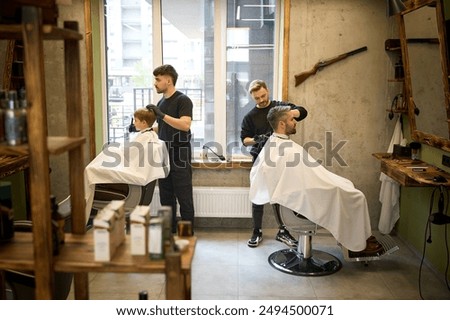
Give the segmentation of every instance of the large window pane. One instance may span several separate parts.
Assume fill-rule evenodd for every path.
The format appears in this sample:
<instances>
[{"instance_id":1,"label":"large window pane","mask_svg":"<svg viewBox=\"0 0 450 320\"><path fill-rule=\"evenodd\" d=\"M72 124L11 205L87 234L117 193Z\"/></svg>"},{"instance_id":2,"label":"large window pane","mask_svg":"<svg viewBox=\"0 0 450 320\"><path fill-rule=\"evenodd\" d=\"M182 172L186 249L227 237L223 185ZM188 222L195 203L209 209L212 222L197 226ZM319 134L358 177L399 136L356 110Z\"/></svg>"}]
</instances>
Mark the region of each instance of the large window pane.
<instances>
[{"instance_id":1,"label":"large window pane","mask_svg":"<svg viewBox=\"0 0 450 320\"><path fill-rule=\"evenodd\" d=\"M194 0L190 1L170 0L162 0L162 8L163 24L162 28L163 50L163 63L173 65L179 74L176 88L189 96L193 102L194 108L191 129L193 136L194 151L198 151L204 143L214 140L213 120L214 110L214 58L213 54L214 36L213 24L214 18L214 0Z\"/></svg>"},{"instance_id":2,"label":"large window pane","mask_svg":"<svg viewBox=\"0 0 450 320\"><path fill-rule=\"evenodd\" d=\"M105 23L107 44L108 102L108 142L122 142L127 139L128 134L127 129L135 109L157 101L162 97L154 94L152 70L161 62L152 62L153 57L162 56L162 63L174 65L179 75L177 89L186 93L192 100L194 105L192 126L194 154L198 154L206 143L220 152L247 153L240 141L240 127L243 117L254 105L247 92L249 82L254 79L264 79L272 90L274 82L275 22L276 0L230 0L225 3L217 0L161 0L161 16L162 52L153 52L155 38L151 30L158 30L158 25L152 26L152 6L157 0L108 0L105 9L106 19ZM226 27L226 34L219 43L214 43L215 35ZM215 127L215 118L222 122ZM215 52L220 52L220 57L214 56ZM215 141L219 141L227 145L220 145Z\"/></svg>"},{"instance_id":3,"label":"large window pane","mask_svg":"<svg viewBox=\"0 0 450 320\"><path fill-rule=\"evenodd\" d=\"M151 0L107 0L105 8L106 19L105 23L106 27L108 90L108 142L122 142L127 139L128 133L127 127L130 123L135 109L147 105L151 100L151 91L153 80L151 73L152 64L152 37Z\"/></svg>"},{"instance_id":4,"label":"large window pane","mask_svg":"<svg viewBox=\"0 0 450 320\"><path fill-rule=\"evenodd\" d=\"M255 79L265 80L272 90L274 79L274 47L276 0L237 0L228 2L227 11L227 44L226 48L227 64L227 88L226 93L227 101L226 105L227 125L227 145L241 145L240 138L240 127L244 115L256 105L247 93L249 82ZM238 153L240 148L233 148L233 153Z\"/></svg>"}]
</instances>

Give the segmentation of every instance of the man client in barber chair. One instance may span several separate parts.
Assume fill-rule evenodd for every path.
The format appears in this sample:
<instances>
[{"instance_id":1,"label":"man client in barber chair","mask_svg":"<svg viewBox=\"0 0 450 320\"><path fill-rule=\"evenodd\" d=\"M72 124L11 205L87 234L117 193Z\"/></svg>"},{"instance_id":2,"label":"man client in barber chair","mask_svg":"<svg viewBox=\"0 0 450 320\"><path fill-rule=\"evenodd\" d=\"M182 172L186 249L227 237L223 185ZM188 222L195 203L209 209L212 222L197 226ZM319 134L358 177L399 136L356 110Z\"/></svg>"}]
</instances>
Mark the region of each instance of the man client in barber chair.
<instances>
[{"instance_id":1,"label":"man client in barber chair","mask_svg":"<svg viewBox=\"0 0 450 320\"><path fill-rule=\"evenodd\" d=\"M363 256L380 255L384 249L371 234L371 229L367 203L364 194L353 186L352 182L327 170L314 159L299 145L290 139L290 135L296 133L296 121L289 106L275 106L268 112L268 120L274 131L259 155L250 173L250 200L255 204L276 203L302 215L311 221L328 230L341 245L353 253Z\"/></svg>"}]
</instances>

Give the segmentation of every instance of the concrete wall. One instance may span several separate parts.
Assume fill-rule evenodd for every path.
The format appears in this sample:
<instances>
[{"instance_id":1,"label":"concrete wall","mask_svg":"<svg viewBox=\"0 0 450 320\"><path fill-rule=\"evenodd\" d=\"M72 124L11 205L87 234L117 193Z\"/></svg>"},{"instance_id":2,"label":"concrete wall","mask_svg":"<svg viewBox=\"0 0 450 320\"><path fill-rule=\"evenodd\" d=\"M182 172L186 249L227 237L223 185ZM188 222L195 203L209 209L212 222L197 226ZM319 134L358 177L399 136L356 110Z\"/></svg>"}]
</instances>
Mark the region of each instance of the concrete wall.
<instances>
[{"instance_id":1,"label":"concrete wall","mask_svg":"<svg viewBox=\"0 0 450 320\"><path fill-rule=\"evenodd\" d=\"M389 106L392 98L402 87L386 82L393 72L392 56L384 51L384 41L388 38L397 38L395 19L386 17L385 1L332 0L326 1L315 0L301 1L292 0L291 13L290 49L289 56L289 100L302 104L308 109L309 113L294 139L303 144L312 142L323 149L312 148L309 152L318 159L322 159L329 170L349 179L366 195L373 229L377 227L380 205L378 200L379 188L380 163L372 157L372 153L386 151L390 140L395 121L388 119L386 110ZM366 45L368 50L326 67L297 87L294 86L294 74L311 69L314 64L320 60L335 56ZM336 148L337 157L333 157L332 148ZM327 132L332 141L327 138Z\"/></svg>"}]
</instances>

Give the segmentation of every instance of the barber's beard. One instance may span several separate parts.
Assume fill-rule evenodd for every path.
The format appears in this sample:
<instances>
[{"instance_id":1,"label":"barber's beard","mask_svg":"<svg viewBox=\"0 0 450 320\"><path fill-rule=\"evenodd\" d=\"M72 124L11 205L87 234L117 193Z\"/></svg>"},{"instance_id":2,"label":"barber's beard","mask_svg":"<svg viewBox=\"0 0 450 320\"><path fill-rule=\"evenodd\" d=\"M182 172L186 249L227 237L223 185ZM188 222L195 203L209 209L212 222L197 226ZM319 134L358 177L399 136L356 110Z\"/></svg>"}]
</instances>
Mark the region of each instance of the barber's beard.
<instances>
[{"instance_id":1,"label":"barber's beard","mask_svg":"<svg viewBox=\"0 0 450 320\"><path fill-rule=\"evenodd\" d=\"M160 93L164 94L167 90L167 87L161 87L155 86L156 91L158 94L162 94Z\"/></svg>"},{"instance_id":2,"label":"barber's beard","mask_svg":"<svg viewBox=\"0 0 450 320\"><path fill-rule=\"evenodd\" d=\"M262 102L256 105L260 108L264 108L269 106L269 101L266 101Z\"/></svg>"},{"instance_id":3,"label":"barber's beard","mask_svg":"<svg viewBox=\"0 0 450 320\"><path fill-rule=\"evenodd\" d=\"M296 128L294 127L291 128L290 127L288 131L287 129L287 135L292 135L296 133Z\"/></svg>"}]
</instances>

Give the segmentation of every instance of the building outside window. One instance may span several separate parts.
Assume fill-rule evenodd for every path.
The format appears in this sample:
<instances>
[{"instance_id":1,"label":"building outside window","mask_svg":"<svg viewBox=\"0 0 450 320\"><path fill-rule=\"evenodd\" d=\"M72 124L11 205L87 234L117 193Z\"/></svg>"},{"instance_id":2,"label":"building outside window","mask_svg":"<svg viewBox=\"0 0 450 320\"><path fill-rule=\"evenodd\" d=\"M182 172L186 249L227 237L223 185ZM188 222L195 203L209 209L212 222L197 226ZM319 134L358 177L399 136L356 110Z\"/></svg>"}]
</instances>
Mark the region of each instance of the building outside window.
<instances>
[{"instance_id":1,"label":"building outside window","mask_svg":"<svg viewBox=\"0 0 450 320\"><path fill-rule=\"evenodd\" d=\"M281 6L282 1L270 0L236 0L232 1L206 0L105 0L105 30L107 63L108 119L107 142L124 142L127 138L128 126L131 122L134 110L150 103L156 104L161 97L154 91L152 70L161 64L172 64L179 74L177 89L186 93L194 103L192 127L194 154L200 153L202 146L206 144L222 155L248 155L248 151L240 142L240 127L243 116L255 105L247 91L249 82L255 79L265 80L271 88L272 98L277 98L276 88L278 59L276 55L279 39L277 35L279 31Z\"/></svg>"}]
</instances>

